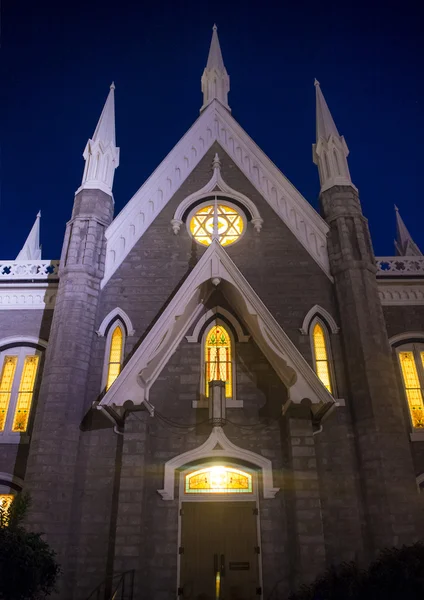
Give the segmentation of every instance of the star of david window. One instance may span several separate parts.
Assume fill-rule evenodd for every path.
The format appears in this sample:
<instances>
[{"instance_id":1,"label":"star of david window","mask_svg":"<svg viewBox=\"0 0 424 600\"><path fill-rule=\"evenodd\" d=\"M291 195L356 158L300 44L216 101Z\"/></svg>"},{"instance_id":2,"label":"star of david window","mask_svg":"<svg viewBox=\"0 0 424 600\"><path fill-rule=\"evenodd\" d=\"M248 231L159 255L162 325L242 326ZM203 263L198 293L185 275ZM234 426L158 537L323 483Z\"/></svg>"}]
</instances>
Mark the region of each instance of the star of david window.
<instances>
[{"instance_id":1,"label":"star of david window","mask_svg":"<svg viewBox=\"0 0 424 600\"><path fill-rule=\"evenodd\" d=\"M206 246L210 245L214 239L218 240L220 244L224 246L232 244L238 241L242 235L245 229L245 218L241 211L233 205L224 203L216 198L209 203L197 208L190 216L188 220L190 233L197 242Z\"/></svg>"}]
</instances>

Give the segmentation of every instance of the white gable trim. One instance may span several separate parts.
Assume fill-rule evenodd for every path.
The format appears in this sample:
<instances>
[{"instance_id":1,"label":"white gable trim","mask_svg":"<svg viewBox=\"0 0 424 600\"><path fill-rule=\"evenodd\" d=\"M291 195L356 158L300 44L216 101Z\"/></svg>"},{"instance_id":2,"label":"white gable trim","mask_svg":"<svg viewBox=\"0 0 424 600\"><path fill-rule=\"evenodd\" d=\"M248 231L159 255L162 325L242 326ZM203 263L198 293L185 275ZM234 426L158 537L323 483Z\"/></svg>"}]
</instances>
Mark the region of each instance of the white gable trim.
<instances>
[{"instance_id":1,"label":"white gable trim","mask_svg":"<svg viewBox=\"0 0 424 600\"><path fill-rule=\"evenodd\" d=\"M120 307L116 307L106 315L101 324L97 332L96 332L99 337L103 337L109 324L113 321L115 317L119 317L125 325L127 332L127 336L134 336L135 330L129 317L124 310L123 311Z\"/></svg>"},{"instance_id":2,"label":"white gable trim","mask_svg":"<svg viewBox=\"0 0 424 600\"><path fill-rule=\"evenodd\" d=\"M300 331L303 335L307 335L309 332L310 325L312 321L316 315L320 315L329 326L333 334L337 334L339 332L339 328L336 323L334 319L328 311L320 306L316 304L309 310L304 319Z\"/></svg>"},{"instance_id":3,"label":"white gable trim","mask_svg":"<svg viewBox=\"0 0 424 600\"><path fill-rule=\"evenodd\" d=\"M175 235L179 231L182 221L183 215L190 206L199 200L210 196L218 188L222 196L237 200L248 209L252 218L252 223L258 233L261 229L263 221L255 204L245 195L235 190L225 183L221 175L220 168L220 163L218 155L216 153L213 163L213 174L210 180L204 187L190 195L182 201L175 211L174 217L171 222Z\"/></svg>"},{"instance_id":4,"label":"white gable trim","mask_svg":"<svg viewBox=\"0 0 424 600\"><path fill-rule=\"evenodd\" d=\"M177 456L165 463L164 480L164 488L157 491L164 500L174 500L174 494L175 471L186 465L195 461L201 461L215 457L220 458L222 457L234 459L252 464L260 468L262 472L263 494L265 498L274 498L279 489L273 486L273 479L272 464L270 460L260 455L253 452L237 446L230 441L220 427L214 427L208 439L201 446Z\"/></svg>"},{"instance_id":5,"label":"white gable trim","mask_svg":"<svg viewBox=\"0 0 424 600\"><path fill-rule=\"evenodd\" d=\"M186 336L186 340L190 343L195 343L200 342L200 332L204 325L214 316L224 316L228 321L232 325L237 336L237 341L244 343L250 339L250 335L245 335L239 322L234 315L224 308L219 306L217 306L209 310L199 318L193 331L192 335Z\"/></svg>"},{"instance_id":6,"label":"white gable trim","mask_svg":"<svg viewBox=\"0 0 424 600\"><path fill-rule=\"evenodd\" d=\"M312 404L312 410L320 414L335 404L335 400L320 381L315 373L248 283L224 249L216 240L208 248L145 338L101 401L102 406L123 406L128 399L137 406L148 400L150 388L189 328L201 315L210 292L205 284L222 285L223 291L236 311L243 319L259 347L289 391L290 401L299 403L305 398L309 398Z\"/></svg>"},{"instance_id":7,"label":"white gable trim","mask_svg":"<svg viewBox=\"0 0 424 600\"><path fill-rule=\"evenodd\" d=\"M194 124L136 193L106 231L107 249L106 254L105 275L102 282L104 286L151 223L183 183L216 140L284 222L331 280L327 247L327 235L330 228L312 207L238 124L227 110L225 110L215 99L204 111Z\"/></svg>"},{"instance_id":8,"label":"white gable trim","mask_svg":"<svg viewBox=\"0 0 424 600\"><path fill-rule=\"evenodd\" d=\"M407 342L414 339L420 339L424 341L424 331L409 331L407 332L403 332L395 335L390 338L389 339L389 344L392 346L399 343L399 342L403 341Z\"/></svg>"}]
</instances>

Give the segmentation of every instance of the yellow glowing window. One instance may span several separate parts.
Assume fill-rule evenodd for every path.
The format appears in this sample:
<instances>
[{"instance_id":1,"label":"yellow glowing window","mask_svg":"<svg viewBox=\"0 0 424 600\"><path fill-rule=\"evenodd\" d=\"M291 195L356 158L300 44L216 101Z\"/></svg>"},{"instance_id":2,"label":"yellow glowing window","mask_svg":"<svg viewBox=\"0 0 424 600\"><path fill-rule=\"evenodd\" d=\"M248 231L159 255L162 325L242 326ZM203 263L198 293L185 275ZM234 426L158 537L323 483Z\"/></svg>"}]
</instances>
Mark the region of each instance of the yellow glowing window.
<instances>
[{"instance_id":1,"label":"yellow glowing window","mask_svg":"<svg viewBox=\"0 0 424 600\"><path fill-rule=\"evenodd\" d=\"M232 369L231 342L229 334L222 325L217 325L212 327L207 336L205 344L205 396L209 397L209 382L218 380L225 382L225 393L227 398L232 398Z\"/></svg>"},{"instance_id":2,"label":"yellow glowing window","mask_svg":"<svg viewBox=\"0 0 424 600\"><path fill-rule=\"evenodd\" d=\"M185 493L190 494L212 493L216 494L237 493L252 493L252 476L248 473L232 467L222 466L209 466L209 467L198 470L188 474L185 479Z\"/></svg>"},{"instance_id":3,"label":"yellow glowing window","mask_svg":"<svg viewBox=\"0 0 424 600\"><path fill-rule=\"evenodd\" d=\"M0 509L2 510L3 514L8 510L14 498L14 494L0 494Z\"/></svg>"},{"instance_id":4,"label":"yellow glowing window","mask_svg":"<svg viewBox=\"0 0 424 600\"><path fill-rule=\"evenodd\" d=\"M123 338L124 340L123 332L119 324L114 330L111 337L108 367L107 381L106 390L108 390L118 376L121 370L123 346Z\"/></svg>"},{"instance_id":5,"label":"yellow glowing window","mask_svg":"<svg viewBox=\"0 0 424 600\"><path fill-rule=\"evenodd\" d=\"M23 369L19 387L16 408L13 422L12 431L17 432L25 432L27 428L29 416L34 390L39 359L39 355L31 355L25 357Z\"/></svg>"},{"instance_id":6,"label":"yellow glowing window","mask_svg":"<svg viewBox=\"0 0 424 600\"><path fill-rule=\"evenodd\" d=\"M413 351L399 351L399 357L404 384L406 394L408 401L413 427L418 428L424 428L423 400L421 388ZM421 355L421 359L424 363L423 357L424 353L422 351Z\"/></svg>"},{"instance_id":7,"label":"yellow glowing window","mask_svg":"<svg viewBox=\"0 0 424 600\"><path fill-rule=\"evenodd\" d=\"M199 243L207 246L210 245L213 239L217 239L221 245L225 246L233 243L237 241L243 233L244 225L243 219L239 212L234 208L226 205L216 203L210 205L201 207L192 217L189 225L191 234Z\"/></svg>"},{"instance_id":8,"label":"yellow glowing window","mask_svg":"<svg viewBox=\"0 0 424 600\"><path fill-rule=\"evenodd\" d=\"M325 336L323 328L319 323L316 323L313 329L313 343L315 360L316 372L321 381L330 393L332 393L332 388L330 376L329 362Z\"/></svg>"},{"instance_id":9,"label":"yellow glowing window","mask_svg":"<svg viewBox=\"0 0 424 600\"><path fill-rule=\"evenodd\" d=\"M2 367L0 382L0 431L4 430L8 410L12 389L18 358L18 356L5 356Z\"/></svg>"}]
</instances>

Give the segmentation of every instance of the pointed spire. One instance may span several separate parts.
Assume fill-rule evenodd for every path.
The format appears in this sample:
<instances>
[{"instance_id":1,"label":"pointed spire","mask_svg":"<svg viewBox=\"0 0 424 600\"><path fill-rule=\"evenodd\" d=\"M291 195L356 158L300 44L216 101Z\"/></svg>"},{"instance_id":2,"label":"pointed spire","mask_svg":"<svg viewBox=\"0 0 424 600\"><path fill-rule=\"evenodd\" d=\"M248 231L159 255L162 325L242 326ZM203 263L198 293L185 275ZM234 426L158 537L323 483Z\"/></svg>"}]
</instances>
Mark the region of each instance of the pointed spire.
<instances>
[{"instance_id":1,"label":"pointed spire","mask_svg":"<svg viewBox=\"0 0 424 600\"><path fill-rule=\"evenodd\" d=\"M206 67L201 80L201 85L204 98L201 111L205 109L214 99L218 100L224 107L230 110L228 103L228 93L230 89L230 80L223 61L216 25L214 25L209 53Z\"/></svg>"},{"instance_id":2,"label":"pointed spire","mask_svg":"<svg viewBox=\"0 0 424 600\"><path fill-rule=\"evenodd\" d=\"M317 141L321 138L328 139L330 135L341 137L340 136L331 114L325 99L320 87L320 83L315 78L314 83L316 91L316 137Z\"/></svg>"},{"instance_id":3,"label":"pointed spire","mask_svg":"<svg viewBox=\"0 0 424 600\"><path fill-rule=\"evenodd\" d=\"M417 245L412 238L401 216L400 215L398 207L395 204L396 218L397 239L395 240L395 244L396 252L398 256L422 256L422 253Z\"/></svg>"},{"instance_id":4,"label":"pointed spire","mask_svg":"<svg viewBox=\"0 0 424 600\"><path fill-rule=\"evenodd\" d=\"M112 196L112 189L115 169L119 166L119 148L116 147L115 124L115 107L114 94L115 86L112 81L109 93L102 112L92 138L88 140L83 155L86 162L81 185L77 192L78 193L83 189L99 189Z\"/></svg>"},{"instance_id":5,"label":"pointed spire","mask_svg":"<svg viewBox=\"0 0 424 600\"><path fill-rule=\"evenodd\" d=\"M113 82L112 82L108 96L99 120L92 138L93 142L97 141L108 142L112 142L116 147L115 124L115 109L114 94L115 86Z\"/></svg>"},{"instance_id":6,"label":"pointed spire","mask_svg":"<svg viewBox=\"0 0 424 600\"><path fill-rule=\"evenodd\" d=\"M313 146L313 161L318 167L322 192L336 185L345 186L350 186L356 189L351 180L347 160L349 150L345 141L344 137L340 135L335 124L320 87L319 82L315 79L314 83L316 91L316 142Z\"/></svg>"},{"instance_id":7,"label":"pointed spire","mask_svg":"<svg viewBox=\"0 0 424 600\"><path fill-rule=\"evenodd\" d=\"M33 226L25 242L16 259L17 260L41 260L40 231L40 225L41 211L39 211L37 215Z\"/></svg>"}]
</instances>

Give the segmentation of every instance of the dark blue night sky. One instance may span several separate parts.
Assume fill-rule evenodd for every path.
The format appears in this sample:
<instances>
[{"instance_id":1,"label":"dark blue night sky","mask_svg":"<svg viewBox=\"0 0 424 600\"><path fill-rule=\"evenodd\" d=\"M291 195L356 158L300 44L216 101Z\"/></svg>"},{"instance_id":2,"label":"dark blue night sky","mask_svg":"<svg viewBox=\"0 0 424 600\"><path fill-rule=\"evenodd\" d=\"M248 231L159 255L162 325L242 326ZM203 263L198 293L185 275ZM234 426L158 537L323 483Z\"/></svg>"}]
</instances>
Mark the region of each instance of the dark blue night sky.
<instances>
[{"instance_id":1,"label":"dark blue night sky","mask_svg":"<svg viewBox=\"0 0 424 600\"><path fill-rule=\"evenodd\" d=\"M84 166L82 155L87 139L92 135L112 80L116 83L117 143L121 150L120 165L115 176L114 192L117 214L197 118L202 100L199 81L206 62L213 22L217 23L226 68L232 81L229 101L234 117L315 208L320 184L311 149L315 134L315 108L314 77L318 78L339 130L345 137L350 150L349 164L353 181L360 190L364 213L369 219L376 255L394 255L395 202L415 240L424 252L422 181L422 146L424 135L423 85L424 31L418 0L399 2L345 2L259 1L169 2L75 0L71 2L6 0L3 4L1 43L2 60L0 258L15 258L41 208L43 258L59 258L65 225L71 214L74 193L80 183Z\"/></svg>"}]
</instances>

